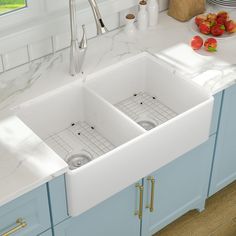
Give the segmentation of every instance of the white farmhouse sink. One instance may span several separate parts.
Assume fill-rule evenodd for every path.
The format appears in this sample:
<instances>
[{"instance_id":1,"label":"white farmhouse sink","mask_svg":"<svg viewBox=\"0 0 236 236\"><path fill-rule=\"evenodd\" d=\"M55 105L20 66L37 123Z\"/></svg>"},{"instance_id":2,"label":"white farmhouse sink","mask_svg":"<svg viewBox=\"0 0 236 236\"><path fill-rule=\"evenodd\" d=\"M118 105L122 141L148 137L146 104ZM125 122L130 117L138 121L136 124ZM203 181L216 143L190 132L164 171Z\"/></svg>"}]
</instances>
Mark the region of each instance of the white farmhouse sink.
<instances>
[{"instance_id":1,"label":"white farmhouse sink","mask_svg":"<svg viewBox=\"0 0 236 236\"><path fill-rule=\"evenodd\" d=\"M76 82L39 97L21 105L17 115L43 140L62 158L69 164L69 169L66 175L67 192L69 212L70 216L76 216L84 212L147 175L170 162L208 139L213 105L213 97L205 90L190 81L180 78L173 74L171 70L155 58L147 54L141 54L98 72L89 76L86 83Z\"/></svg>"}]
</instances>

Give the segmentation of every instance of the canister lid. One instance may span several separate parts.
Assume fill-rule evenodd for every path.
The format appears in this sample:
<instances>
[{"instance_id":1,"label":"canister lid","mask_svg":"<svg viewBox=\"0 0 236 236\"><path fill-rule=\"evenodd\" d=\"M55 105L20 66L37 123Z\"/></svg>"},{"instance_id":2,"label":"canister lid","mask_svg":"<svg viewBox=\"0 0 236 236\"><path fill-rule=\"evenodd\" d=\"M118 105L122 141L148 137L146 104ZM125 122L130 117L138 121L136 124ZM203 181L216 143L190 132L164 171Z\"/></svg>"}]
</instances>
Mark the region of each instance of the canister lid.
<instances>
[{"instance_id":1,"label":"canister lid","mask_svg":"<svg viewBox=\"0 0 236 236\"><path fill-rule=\"evenodd\" d=\"M134 19L135 19L135 15L133 14L127 14L126 17L126 19L131 19L129 20Z\"/></svg>"},{"instance_id":2,"label":"canister lid","mask_svg":"<svg viewBox=\"0 0 236 236\"><path fill-rule=\"evenodd\" d=\"M143 0L138 3L141 5L147 5L147 2L144 0Z\"/></svg>"}]
</instances>

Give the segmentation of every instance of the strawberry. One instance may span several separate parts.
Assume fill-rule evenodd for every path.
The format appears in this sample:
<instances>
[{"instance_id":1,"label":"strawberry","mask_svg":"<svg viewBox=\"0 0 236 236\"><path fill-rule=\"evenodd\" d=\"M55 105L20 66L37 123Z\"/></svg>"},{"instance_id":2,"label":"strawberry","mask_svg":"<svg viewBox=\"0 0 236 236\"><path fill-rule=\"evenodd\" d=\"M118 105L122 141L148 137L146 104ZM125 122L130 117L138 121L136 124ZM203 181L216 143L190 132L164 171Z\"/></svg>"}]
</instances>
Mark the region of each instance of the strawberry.
<instances>
[{"instance_id":1,"label":"strawberry","mask_svg":"<svg viewBox=\"0 0 236 236\"><path fill-rule=\"evenodd\" d=\"M211 27L217 24L216 20L206 20L210 23L210 27Z\"/></svg>"},{"instance_id":2,"label":"strawberry","mask_svg":"<svg viewBox=\"0 0 236 236\"><path fill-rule=\"evenodd\" d=\"M226 31L229 33L233 33L236 32L236 22L232 20L228 20L230 21L226 21L225 24Z\"/></svg>"},{"instance_id":3,"label":"strawberry","mask_svg":"<svg viewBox=\"0 0 236 236\"><path fill-rule=\"evenodd\" d=\"M229 16L228 12L224 11L221 11L217 13L217 18L222 18L226 21L229 20Z\"/></svg>"},{"instance_id":4,"label":"strawberry","mask_svg":"<svg viewBox=\"0 0 236 236\"><path fill-rule=\"evenodd\" d=\"M217 50L217 40L213 38L209 38L205 41L204 45L205 49L210 52L216 52Z\"/></svg>"},{"instance_id":5,"label":"strawberry","mask_svg":"<svg viewBox=\"0 0 236 236\"><path fill-rule=\"evenodd\" d=\"M196 25L198 25L199 27L200 23L202 23L202 22L207 20L207 15L206 17L203 13L202 15L199 15L195 17L195 21Z\"/></svg>"},{"instance_id":6,"label":"strawberry","mask_svg":"<svg viewBox=\"0 0 236 236\"><path fill-rule=\"evenodd\" d=\"M208 13L207 15L207 19L211 21L214 20L216 20L217 16L216 14L212 13Z\"/></svg>"},{"instance_id":7,"label":"strawberry","mask_svg":"<svg viewBox=\"0 0 236 236\"><path fill-rule=\"evenodd\" d=\"M211 28L211 34L214 36L220 36L224 34L225 30L225 26L223 25L217 25L219 24L216 25L212 27Z\"/></svg>"},{"instance_id":8,"label":"strawberry","mask_svg":"<svg viewBox=\"0 0 236 236\"><path fill-rule=\"evenodd\" d=\"M227 20L225 18L221 17L220 17L216 19L216 23L220 25L224 25Z\"/></svg>"},{"instance_id":9,"label":"strawberry","mask_svg":"<svg viewBox=\"0 0 236 236\"><path fill-rule=\"evenodd\" d=\"M199 27L199 31L204 34L206 34L206 35L210 33L211 26L210 23L211 22L205 21L201 23L200 23Z\"/></svg>"},{"instance_id":10,"label":"strawberry","mask_svg":"<svg viewBox=\"0 0 236 236\"><path fill-rule=\"evenodd\" d=\"M217 24L223 25L221 24L223 24L227 21L229 20L229 14L228 13L224 11L219 11L221 12L218 12L216 20Z\"/></svg>"},{"instance_id":11,"label":"strawberry","mask_svg":"<svg viewBox=\"0 0 236 236\"><path fill-rule=\"evenodd\" d=\"M203 45L203 39L199 36L194 36L191 41L191 46L193 50L199 50Z\"/></svg>"}]
</instances>

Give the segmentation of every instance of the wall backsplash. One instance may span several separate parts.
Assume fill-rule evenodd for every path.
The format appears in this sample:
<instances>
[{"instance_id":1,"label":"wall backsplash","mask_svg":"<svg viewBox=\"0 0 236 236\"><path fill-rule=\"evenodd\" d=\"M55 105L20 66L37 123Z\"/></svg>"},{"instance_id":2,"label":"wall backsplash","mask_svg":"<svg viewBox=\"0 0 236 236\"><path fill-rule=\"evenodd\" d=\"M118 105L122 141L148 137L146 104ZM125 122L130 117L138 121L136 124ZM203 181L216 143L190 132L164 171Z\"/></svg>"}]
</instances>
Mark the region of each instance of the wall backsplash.
<instances>
[{"instance_id":1,"label":"wall backsplash","mask_svg":"<svg viewBox=\"0 0 236 236\"><path fill-rule=\"evenodd\" d=\"M63 10L47 15L42 19L31 22L24 28L20 30L16 27L9 31L0 32L0 73L4 72L29 62L65 48L69 46L70 41L69 26L68 9L62 9ZM119 27L120 21L120 12L137 5L138 0L107 0L99 3L103 17L107 27L111 30ZM79 22L86 25L88 38L95 36L96 30L91 9L86 7L86 8L79 12ZM159 0L160 9L162 11L168 8L168 0ZM68 0L60 0L60 2L66 1ZM80 36L81 32L79 32Z\"/></svg>"}]
</instances>

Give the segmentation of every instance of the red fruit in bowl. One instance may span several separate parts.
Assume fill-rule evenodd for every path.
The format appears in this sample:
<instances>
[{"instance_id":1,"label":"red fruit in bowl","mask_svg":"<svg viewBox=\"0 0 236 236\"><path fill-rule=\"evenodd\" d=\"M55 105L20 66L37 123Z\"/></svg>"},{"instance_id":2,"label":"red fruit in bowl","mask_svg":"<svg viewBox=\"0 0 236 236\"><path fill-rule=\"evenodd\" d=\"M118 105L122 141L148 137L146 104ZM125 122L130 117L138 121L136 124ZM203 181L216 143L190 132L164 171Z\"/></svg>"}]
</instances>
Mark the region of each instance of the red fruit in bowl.
<instances>
[{"instance_id":1,"label":"red fruit in bowl","mask_svg":"<svg viewBox=\"0 0 236 236\"><path fill-rule=\"evenodd\" d=\"M207 19L211 21L214 20L216 20L217 16L217 14L213 13L208 13L207 15Z\"/></svg>"},{"instance_id":2,"label":"red fruit in bowl","mask_svg":"<svg viewBox=\"0 0 236 236\"><path fill-rule=\"evenodd\" d=\"M196 25L198 25L199 27L200 23L202 23L202 22L207 20L207 15L206 17L203 13L202 15L199 15L195 17L195 21Z\"/></svg>"},{"instance_id":3,"label":"red fruit in bowl","mask_svg":"<svg viewBox=\"0 0 236 236\"><path fill-rule=\"evenodd\" d=\"M226 21L225 24L226 31L229 33L233 33L236 32L236 22L232 20L228 20L230 21Z\"/></svg>"},{"instance_id":4,"label":"red fruit in bowl","mask_svg":"<svg viewBox=\"0 0 236 236\"><path fill-rule=\"evenodd\" d=\"M229 20L229 16L228 12L224 11L221 11L217 13L217 18L221 18L225 20L225 21Z\"/></svg>"},{"instance_id":5,"label":"red fruit in bowl","mask_svg":"<svg viewBox=\"0 0 236 236\"><path fill-rule=\"evenodd\" d=\"M216 19L216 23L220 25L224 25L227 20L225 18L221 17L220 17Z\"/></svg>"},{"instance_id":6,"label":"red fruit in bowl","mask_svg":"<svg viewBox=\"0 0 236 236\"><path fill-rule=\"evenodd\" d=\"M194 36L191 41L191 45L192 49L197 50L199 50L203 45L203 39L199 36Z\"/></svg>"},{"instance_id":7,"label":"red fruit in bowl","mask_svg":"<svg viewBox=\"0 0 236 236\"><path fill-rule=\"evenodd\" d=\"M218 12L216 21L218 25L219 24L222 25L222 24L226 24L224 23L229 20L229 16L228 12L224 11L219 11L221 12Z\"/></svg>"},{"instance_id":8,"label":"red fruit in bowl","mask_svg":"<svg viewBox=\"0 0 236 236\"><path fill-rule=\"evenodd\" d=\"M217 15L213 13L209 13L208 15L207 13L207 21L210 22L211 27L212 26L216 24Z\"/></svg>"},{"instance_id":9,"label":"red fruit in bowl","mask_svg":"<svg viewBox=\"0 0 236 236\"><path fill-rule=\"evenodd\" d=\"M210 22L207 21L203 21L205 22L200 23L199 27L199 31L204 34L206 34L206 35L210 33L211 27L211 26Z\"/></svg>"},{"instance_id":10,"label":"red fruit in bowl","mask_svg":"<svg viewBox=\"0 0 236 236\"><path fill-rule=\"evenodd\" d=\"M216 52L217 50L217 40L214 38L209 38L205 41L204 45L205 49L210 52Z\"/></svg>"},{"instance_id":11,"label":"red fruit in bowl","mask_svg":"<svg viewBox=\"0 0 236 236\"><path fill-rule=\"evenodd\" d=\"M216 25L212 27L211 28L211 34L214 36L220 36L224 34L225 30L225 26L223 25L217 25L219 24Z\"/></svg>"}]
</instances>

